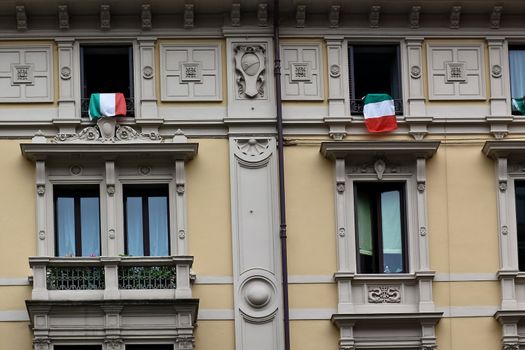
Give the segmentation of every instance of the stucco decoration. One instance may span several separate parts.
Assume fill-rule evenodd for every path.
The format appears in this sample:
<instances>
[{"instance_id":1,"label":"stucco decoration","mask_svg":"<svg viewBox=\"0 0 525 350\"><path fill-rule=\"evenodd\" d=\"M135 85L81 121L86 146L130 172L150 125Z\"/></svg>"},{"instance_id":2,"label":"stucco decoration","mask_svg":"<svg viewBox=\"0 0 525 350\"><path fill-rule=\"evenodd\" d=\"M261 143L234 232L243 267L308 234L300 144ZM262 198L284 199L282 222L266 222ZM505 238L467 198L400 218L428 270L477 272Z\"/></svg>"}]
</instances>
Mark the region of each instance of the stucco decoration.
<instances>
[{"instance_id":1,"label":"stucco decoration","mask_svg":"<svg viewBox=\"0 0 525 350\"><path fill-rule=\"evenodd\" d=\"M100 29L103 30L107 30L111 29L111 22L110 9L110 5L101 5L100 8Z\"/></svg>"},{"instance_id":2,"label":"stucco decoration","mask_svg":"<svg viewBox=\"0 0 525 350\"><path fill-rule=\"evenodd\" d=\"M258 26L264 27L268 26L268 4L264 3L259 3L257 7L257 14Z\"/></svg>"},{"instance_id":3,"label":"stucco decoration","mask_svg":"<svg viewBox=\"0 0 525 350\"><path fill-rule=\"evenodd\" d=\"M184 28L189 29L193 28L194 26L194 5L192 4L185 4L184 7Z\"/></svg>"},{"instance_id":4,"label":"stucco decoration","mask_svg":"<svg viewBox=\"0 0 525 350\"><path fill-rule=\"evenodd\" d=\"M306 5L298 5L296 9L296 27L299 28L303 28L305 27L306 19Z\"/></svg>"},{"instance_id":5,"label":"stucco decoration","mask_svg":"<svg viewBox=\"0 0 525 350\"><path fill-rule=\"evenodd\" d=\"M190 350L194 349L194 344L195 342L194 337L184 336L180 336L176 338L177 348L177 349L182 350Z\"/></svg>"},{"instance_id":6,"label":"stucco decoration","mask_svg":"<svg viewBox=\"0 0 525 350\"><path fill-rule=\"evenodd\" d=\"M19 6L16 6L16 22L17 30L22 31L24 31L28 29L28 24L25 6L21 5L17 5Z\"/></svg>"},{"instance_id":7,"label":"stucco decoration","mask_svg":"<svg viewBox=\"0 0 525 350\"><path fill-rule=\"evenodd\" d=\"M71 77L71 68L67 66L65 66L61 68L60 72L60 76L62 80L69 80Z\"/></svg>"},{"instance_id":8,"label":"stucco decoration","mask_svg":"<svg viewBox=\"0 0 525 350\"><path fill-rule=\"evenodd\" d=\"M70 25L69 24L69 19L68 6L66 5L58 5L58 13L59 25L59 29L64 30L68 30Z\"/></svg>"},{"instance_id":9,"label":"stucco decoration","mask_svg":"<svg viewBox=\"0 0 525 350\"><path fill-rule=\"evenodd\" d=\"M449 18L450 23L449 27L451 28L449 29L459 29L460 25L461 10L461 6L452 6Z\"/></svg>"},{"instance_id":10,"label":"stucco decoration","mask_svg":"<svg viewBox=\"0 0 525 350\"><path fill-rule=\"evenodd\" d=\"M383 175L386 169L386 164L384 160L380 159L379 159L375 161L374 165L374 169L377 175L377 177L380 181L383 177Z\"/></svg>"},{"instance_id":11,"label":"stucco decoration","mask_svg":"<svg viewBox=\"0 0 525 350\"><path fill-rule=\"evenodd\" d=\"M37 193L39 196L43 196L45 193L45 185L40 184L36 186Z\"/></svg>"},{"instance_id":12,"label":"stucco decoration","mask_svg":"<svg viewBox=\"0 0 525 350\"><path fill-rule=\"evenodd\" d=\"M97 121L97 126L90 126L83 129L78 133L72 134L59 133L52 141L53 143L74 142L78 143L101 142L151 142L161 142L162 140L161 136L157 133L153 132L147 134L138 132L129 126L122 126L117 124L115 118L102 118Z\"/></svg>"},{"instance_id":13,"label":"stucco decoration","mask_svg":"<svg viewBox=\"0 0 525 350\"><path fill-rule=\"evenodd\" d=\"M242 138L236 139L234 141L236 145L235 155L239 158L245 161L252 162L257 162L266 159L270 155L272 151L270 146L271 144L271 139L265 138L251 138L247 139Z\"/></svg>"},{"instance_id":14,"label":"stucco decoration","mask_svg":"<svg viewBox=\"0 0 525 350\"><path fill-rule=\"evenodd\" d=\"M368 290L368 303L401 303L401 295L400 291L398 287L388 286L376 286L378 287L373 287Z\"/></svg>"},{"instance_id":15,"label":"stucco decoration","mask_svg":"<svg viewBox=\"0 0 525 350\"><path fill-rule=\"evenodd\" d=\"M278 303L276 296L276 288L270 280L262 276L256 276L247 277L240 287L240 295L243 296L239 305L242 316L251 323L265 323L274 318L276 314Z\"/></svg>"},{"instance_id":16,"label":"stucco decoration","mask_svg":"<svg viewBox=\"0 0 525 350\"><path fill-rule=\"evenodd\" d=\"M141 25L143 30L148 30L152 29L152 20L151 5L149 4L142 4L141 17Z\"/></svg>"},{"instance_id":17,"label":"stucco decoration","mask_svg":"<svg viewBox=\"0 0 525 350\"><path fill-rule=\"evenodd\" d=\"M33 341L33 345L35 350L45 350L49 349L51 343L50 339L46 338L35 338Z\"/></svg>"},{"instance_id":18,"label":"stucco decoration","mask_svg":"<svg viewBox=\"0 0 525 350\"><path fill-rule=\"evenodd\" d=\"M519 348L520 348L518 343L506 343L505 345L504 343L502 349L505 350L519 350Z\"/></svg>"},{"instance_id":19,"label":"stucco decoration","mask_svg":"<svg viewBox=\"0 0 525 350\"><path fill-rule=\"evenodd\" d=\"M242 98L248 98L253 99L259 97L264 97L265 93L265 80L264 75L266 67L266 48L262 45L247 45L239 44L233 47L234 52L235 64L237 78L236 78L238 89L238 96Z\"/></svg>"},{"instance_id":20,"label":"stucco decoration","mask_svg":"<svg viewBox=\"0 0 525 350\"><path fill-rule=\"evenodd\" d=\"M491 70L491 74L493 78L500 78L502 75L502 67L499 65L496 64L492 66Z\"/></svg>"},{"instance_id":21,"label":"stucco decoration","mask_svg":"<svg viewBox=\"0 0 525 350\"><path fill-rule=\"evenodd\" d=\"M500 29L502 10L503 12L503 6L499 5L495 5L493 8L490 18L490 28L493 29Z\"/></svg>"},{"instance_id":22,"label":"stucco decoration","mask_svg":"<svg viewBox=\"0 0 525 350\"><path fill-rule=\"evenodd\" d=\"M232 6L230 15L231 25L233 27L239 27L241 23L241 5L238 3L233 3Z\"/></svg>"},{"instance_id":23,"label":"stucco decoration","mask_svg":"<svg viewBox=\"0 0 525 350\"><path fill-rule=\"evenodd\" d=\"M419 79L421 76L421 67L416 65L415 65L410 68L410 76L414 79Z\"/></svg>"},{"instance_id":24,"label":"stucco decoration","mask_svg":"<svg viewBox=\"0 0 525 350\"><path fill-rule=\"evenodd\" d=\"M331 5L329 15L329 25L331 28L335 28L339 27L340 17L340 10L341 6L339 5Z\"/></svg>"},{"instance_id":25,"label":"stucco decoration","mask_svg":"<svg viewBox=\"0 0 525 350\"><path fill-rule=\"evenodd\" d=\"M120 350L123 345L123 340L118 338L110 338L112 339L108 339L104 340L105 345L107 350Z\"/></svg>"},{"instance_id":26,"label":"stucco decoration","mask_svg":"<svg viewBox=\"0 0 525 350\"><path fill-rule=\"evenodd\" d=\"M372 5L370 10L369 17L369 24L370 28L379 28L379 24L381 7L382 6L376 5L373 6Z\"/></svg>"},{"instance_id":27,"label":"stucco decoration","mask_svg":"<svg viewBox=\"0 0 525 350\"><path fill-rule=\"evenodd\" d=\"M411 11L409 17L409 26L411 29L415 29L419 28L420 24L420 16L421 6L412 6Z\"/></svg>"},{"instance_id":28,"label":"stucco decoration","mask_svg":"<svg viewBox=\"0 0 525 350\"><path fill-rule=\"evenodd\" d=\"M12 86L21 84L32 85L34 84L34 64L22 64L24 65L16 64L11 64L11 84Z\"/></svg>"}]
</instances>

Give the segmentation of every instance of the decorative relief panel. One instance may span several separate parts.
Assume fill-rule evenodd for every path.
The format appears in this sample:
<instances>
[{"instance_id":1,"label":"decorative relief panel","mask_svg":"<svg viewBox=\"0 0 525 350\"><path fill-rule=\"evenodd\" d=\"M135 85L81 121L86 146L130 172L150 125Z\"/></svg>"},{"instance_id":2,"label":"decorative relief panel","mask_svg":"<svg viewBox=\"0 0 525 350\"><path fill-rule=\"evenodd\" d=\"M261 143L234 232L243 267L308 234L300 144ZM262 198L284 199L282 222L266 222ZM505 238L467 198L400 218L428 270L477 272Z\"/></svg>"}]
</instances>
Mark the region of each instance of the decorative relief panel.
<instances>
[{"instance_id":1,"label":"decorative relief panel","mask_svg":"<svg viewBox=\"0 0 525 350\"><path fill-rule=\"evenodd\" d=\"M52 95L52 57L51 46L40 46L38 47L22 47L0 48L0 102L51 102L53 98Z\"/></svg>"},{"instance_id":2,"label":"decorative relief panel","mask_svg":"<svg viewBox=\"0 0 525 350\"><path fill-rule=\"evenodd\" d=\"M161 58L160 58L162 77L161 82L161 95L163 101L218 101L222 100L221 91L220 64L220 49L218 45L196 46L189 46L170 44L163 44L161 47Z\"/></svg>"},{"instance_id":3,"label":"decorative relief panel","mask_svg":"<svg viewBox=\"0 0 525 350\"><path fill-rule=\"evenodd\" d=\"M485 98L483 49L481 44L477 45L447 46L428 44L428 63L429 89L430 99L435 100L476 100Z\"/></svg>"},{"instance_id":4,"label":"decorative relief panel","mask_svg":"<svg viewBox=\"0 0 525 350\"><path fill-rule=\"evenodd\" d=\"M368 292L368 302L376 304L385 303L401 303L401 293L399 287L391 286L372 286L374 287L369 287Z\"/></svg>"},{"instance_id":5,"label":"decorative relief panel","mask_svg":"<svg viewBox=\"0 0 525 350\"><path fill-rule=\"evenodd\" d=\"M266 48L264 44L238 44L233 46L237 88L237 99L249 99L266 98Z\"/></svg>"},{"instance_id":6,"label":"decorative relief panel","mask_svg":"<svg viewBox=\"0 0 525 350\"><path fill-rule=\"evenodd\" d=\"M282 81L283 87L283 93L282 98L285 100L318 100L323 99L322 76L321 71L322 67L321 56L321 44L317 45L282 45L281 48L283 79Z\"/></svg>"}]
</instances>

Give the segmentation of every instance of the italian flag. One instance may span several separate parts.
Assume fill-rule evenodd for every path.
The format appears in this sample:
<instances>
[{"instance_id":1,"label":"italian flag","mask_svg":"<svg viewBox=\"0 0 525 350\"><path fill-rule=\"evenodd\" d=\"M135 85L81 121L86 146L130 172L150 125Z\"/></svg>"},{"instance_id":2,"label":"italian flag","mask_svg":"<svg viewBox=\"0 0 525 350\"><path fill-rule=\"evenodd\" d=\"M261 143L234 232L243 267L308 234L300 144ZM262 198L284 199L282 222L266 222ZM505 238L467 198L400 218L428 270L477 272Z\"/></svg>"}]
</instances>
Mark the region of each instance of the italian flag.
<instances>
[{"instance_id":1,"label":"italian flag","mask_svg":"<svg viewBox=\"0 0 525 350\"><path fill-rule=\"evenodd\" d=\"M89 115L91 119L97 119L101 117L109 117L119 115L126 115L126 103L125 98L123 93L95 93L91 95L89 106Z\"/></svg>"},{"instance_id":2,"label":"italian flag","mask_svg":"<svg viewBox=\"0 0 525 350\"><path fill-rule=\"evenodd\" d=\"M397 123L394 104L392 97L387 94L369 94L364 97L364 107L363 109L365 124L369 132L387 132L397 129Z\"/></svg>"}]
</instances>

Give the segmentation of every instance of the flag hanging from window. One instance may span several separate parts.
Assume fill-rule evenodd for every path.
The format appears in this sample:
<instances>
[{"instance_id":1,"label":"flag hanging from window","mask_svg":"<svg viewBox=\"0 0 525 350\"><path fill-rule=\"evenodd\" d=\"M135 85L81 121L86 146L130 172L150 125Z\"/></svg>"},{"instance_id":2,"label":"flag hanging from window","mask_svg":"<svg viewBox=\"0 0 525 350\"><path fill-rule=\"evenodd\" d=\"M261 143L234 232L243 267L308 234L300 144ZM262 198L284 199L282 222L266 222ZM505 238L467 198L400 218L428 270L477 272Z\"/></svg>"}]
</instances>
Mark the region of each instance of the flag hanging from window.
<instances>
[{"instance_id":1,"label":"flag hanging from window","mask_svg":"<svg viewBox=\"0 0 525 350\"><path fill-rule=\"evenodd\" d=\"M126 116L126 103L125 98L123 93L95 93L91 94L89 106L89 115L91 119L97 119L103 117L108 117L120 115Z\"/></svg>"},{"instance_id":2,"label":"flag hanging from window","mask_svg":"<svg viewBox=\"0 0 525 350\"><path fill-rule=\"evenodd\" d=\"M365 124L369 132L388 132L397 129L397 123L393 98L387 94L369 94L364 97L364 104L363 111L365 120Z\"/></svg>"}]
</instances>

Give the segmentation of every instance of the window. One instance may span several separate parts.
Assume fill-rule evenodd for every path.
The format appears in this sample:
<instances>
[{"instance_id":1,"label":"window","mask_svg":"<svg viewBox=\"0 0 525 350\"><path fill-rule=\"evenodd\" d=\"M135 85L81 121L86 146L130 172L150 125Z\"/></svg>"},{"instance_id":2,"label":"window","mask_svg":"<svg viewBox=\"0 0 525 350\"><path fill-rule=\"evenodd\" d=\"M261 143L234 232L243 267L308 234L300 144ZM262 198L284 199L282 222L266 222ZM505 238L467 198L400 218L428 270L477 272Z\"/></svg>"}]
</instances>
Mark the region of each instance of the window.
<instances>
[{"instance_id":1,"label":"window","mask_svg":"<svg viewBox=\"0 0 525 350\"><path fill-rule=\"evenodd\" d=\"M406 245L404 205L404 183L354 182L355 213L358 266L358 273L402 273L407 271L406 254Z\"/></svg>"},{"instance_id":2,"label":"window","mask_svg":"<svg viewBox=\"0 0 525 350\"><path fill-rule=\"evenodd\" d=\"M525 180L515 181L515 190L516 212L516 223L517 239L518 257L519 271L525 271Z\"/></svg>"},{"instance_id":3,"label":"window","mask_svg":"<svg viewBox=\"0 0 525 350\"><path fill-rule=\"evenodd\" d=\"M86 118L89 106L89 100L92 93L107 93L122 92L126 98L127 116L134 116L133 99L133 73L132 50L131 45L109 46L98 46L86 45L81 47L82 97L82 116Z\"/></svg>"},{"instance_id":4,"label":"window","mask_svg":"<svg viewBox=\"0 0 525 350\"><path fill-rule=\"evenodd\" d=\"M512 112L513 115L525 115L524 97L525 95L525 79L523 78L525 75L525 46L511 46L509 49L510 82L511 84Z\"/></svg>"},{"instance_id":5,"label":"window","mask_svg":"<svg viewBox=\"0 0 525 350\"><path fill-rule=\"evenodd\" d=\"M56 345L52 348L55 350L100 350L103 348L99 345Z\"/></svg>"},{"instance_id":6,"label":"window","mask_svg":"<svg viewBox=\"0 0 525 350\"><path fill-rule=\"evenodd\" d=\"M55 251L57 256L100 256L100 215L99 192L98 186L87 185L89 186L54 186L55 219L56 241Z\"/></svg>"},{"instance_id":7,"label":"window","mask_svg":"<svg viewBox=\"0 0 525 350\"><path fill-rule=\"evenodd\" d=\"M172 350L174 349L173 345L167 344L158 344L156 345L126 345L126 350Z\"/></svg>"},{"instance_id":8,"label":"window","mask_svg":"<svg viewBox=\"0 0 525 350\"><path fill-rule=\"evenodd\" d=\"M400 71L400 54L398 45L349 45L350 79L350 105L352 114L363 114L363 104L362 99L366 94L373 93L384 93L390 95L394 100L396 114L402 114L402 101Z\"/></svg>"},{"instance_id":9,"label":"window","mask_svg":"<svg viewBox=\"0 0 525 350\"><path fill-rule=\"evenodd\" d=\"M125 230L126 250L126 254L134 256L166 256L170 254L169 243L169 220L168 189L168 185L124 185Z\"/></svg>"}]
</instances>

